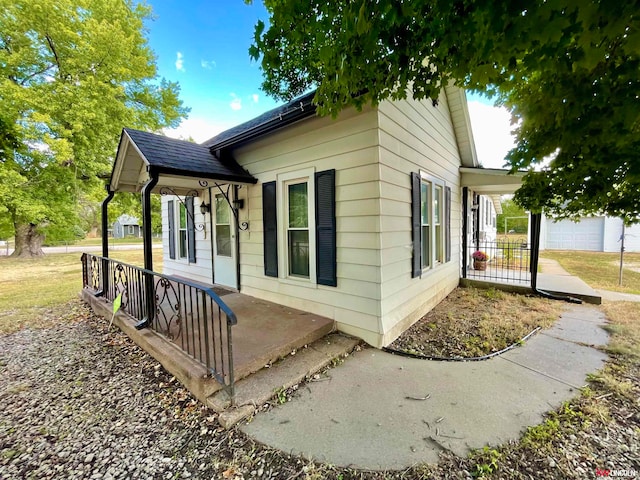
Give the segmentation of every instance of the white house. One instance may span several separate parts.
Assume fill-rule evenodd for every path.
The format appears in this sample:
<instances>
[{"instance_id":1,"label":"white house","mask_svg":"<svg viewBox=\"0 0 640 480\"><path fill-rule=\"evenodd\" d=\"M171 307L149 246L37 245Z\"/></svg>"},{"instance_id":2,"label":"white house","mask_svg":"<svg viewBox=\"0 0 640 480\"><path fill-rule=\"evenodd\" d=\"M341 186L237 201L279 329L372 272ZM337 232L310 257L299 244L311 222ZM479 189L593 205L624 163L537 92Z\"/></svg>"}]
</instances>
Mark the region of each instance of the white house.
<instances>
[{"instance_id":1,"label":"white house","mask_svg":"<svg viewBox=\"0 0 640 480\"><path fill-rule=\"evenodd\" d=\"M382 102L377 108L347 109L335 119L317 117L309 94L216 136L200 145L129 129L124 129L109 188L113 191L149 191L162 194L163 272L234 289L245 294L332 318L338 330L355 335L378 347L389 343L434 306L457 286L466 261L463 256L464 228L471 233L472 206L478 199L478 218L486 237L495 236L495 207L489 196L513 192L520 184L520 178L499 170L479 169L464 91L454 87L445 87L438 102L407 100Z\"/></svg>"},{"instance_id":2,"label":"white house","mask_svg":"<svg viewBox=\"0 0 640 480\"><path fill-rule=\"evenodd\" d=\"M623 224L621 218L601 216L586 217L577 222L565 219L557 222L550 218L543 216L541 225L540 250L578 250L608 252L619 252L621 247L621 237L623 230ZM632 252L640 252L640 224L625 228L625 251Z\"/></svg>"}]
</instances>

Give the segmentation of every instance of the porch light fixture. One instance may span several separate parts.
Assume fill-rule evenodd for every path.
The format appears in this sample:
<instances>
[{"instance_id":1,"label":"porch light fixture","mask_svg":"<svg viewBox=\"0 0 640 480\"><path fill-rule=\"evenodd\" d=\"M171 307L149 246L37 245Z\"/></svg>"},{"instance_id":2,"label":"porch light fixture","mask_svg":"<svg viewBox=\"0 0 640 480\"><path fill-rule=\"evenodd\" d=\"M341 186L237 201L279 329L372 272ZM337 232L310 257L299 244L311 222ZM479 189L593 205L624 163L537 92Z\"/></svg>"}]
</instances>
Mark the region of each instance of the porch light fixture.
<instances>
[{"instance_id":1,"label":"porch light fixture","mask_svg":"<svg viewBox=\"0 0 640 480\"><path fill-rule=\"evenodd\" d=\"M244 199L236 199L238 198L234 199L232 203L233 203L234 208L237 208L235 209L240 210L244 208Z\"/></svg>"},{"instance_id":2,"label":"porch light fixture","mask_svg":"<svg viewBox=\"0 0 640 480\"><path fill-rule=\"evenodd\" d=\"M200 210L203 215L210 212L210 204L205 204L207 203L203 202L200 205Z\"/></svg>"}]
</instances>

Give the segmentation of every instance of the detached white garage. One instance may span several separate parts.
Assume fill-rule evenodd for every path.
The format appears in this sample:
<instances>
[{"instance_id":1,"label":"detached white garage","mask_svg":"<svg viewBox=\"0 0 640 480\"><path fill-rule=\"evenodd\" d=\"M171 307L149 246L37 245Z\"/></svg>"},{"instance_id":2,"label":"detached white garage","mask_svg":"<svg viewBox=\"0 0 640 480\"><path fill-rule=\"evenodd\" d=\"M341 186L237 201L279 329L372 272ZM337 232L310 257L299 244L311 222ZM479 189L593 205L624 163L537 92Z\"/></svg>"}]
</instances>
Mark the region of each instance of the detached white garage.
<instances>
[{"instance_id":1,"label":"detached white garage","mask_svg":"<svg viewBox=\"0 0 640 480\"><path fill-rule=\"evenodd\" d=\"M622 231L622 222L620 218L602 217L594 217L584 218L577 223L570 220L563 220L556 222L549 218L543 216L541 228L540 250L576 250L610 252L616 252L620 250L620 238ZM625 250L629 252L640 252L640 225L635 225L626 229L625 242Z\"/></svg>"}]
</instances>

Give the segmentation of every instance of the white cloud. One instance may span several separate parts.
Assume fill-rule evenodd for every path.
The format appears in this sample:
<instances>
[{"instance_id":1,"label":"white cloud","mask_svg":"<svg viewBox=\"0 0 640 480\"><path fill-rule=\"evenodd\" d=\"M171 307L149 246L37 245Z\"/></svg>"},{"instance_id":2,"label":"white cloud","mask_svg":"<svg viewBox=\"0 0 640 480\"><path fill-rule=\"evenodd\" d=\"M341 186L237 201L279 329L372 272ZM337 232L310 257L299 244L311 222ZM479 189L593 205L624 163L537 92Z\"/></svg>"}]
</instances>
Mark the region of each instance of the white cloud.
<instances>
[{"instance_id":1,"label":"white cloud","mask_svg":"<svg viewBox=\"0 0 640 480\"><path fill-rule=\"evenodd\" d=\"M478 159L483 166L489 168L504 168L506 154L515 146L515 140L511 132L513 128L510 123L511 117L507 109L503 107L496 107L476 101L469 101L468 106Z\"/></svg>"},{"instance_id":2,"label":"white cloud","mask_svg":"<svg viewBox=\"0 0 640 480\"><path fill-rule=\"evenodd\" d=\"M203 60L205 59L201 60L201 67L205 69L210 70L216 67L217 65L215 61L213 60Z\"/></svg>"},{"instance_id":3,"label":"white cloud","mask_svg":"<svg viewBox=\"0 0 640 480\"><path fill-rule=\"evenodd\" d=\"M241 109L242 109L242 102L241 98L238 98L235 93L231 93L232 101L230 102L230 106L232 110L237 111Z\"/></svg>"},{"instance_id":4,"label":"white cloud","mask_svg":"<svg viewBox=\"0 0 640 480\"><path fill-rule=\"evenodd\" d=\"M182 53L178 51L176 57L175 66L177 71L183 72L185 71L184 66L184 60L183 55Z\"/></svg>"},{"instance_id":5,"label":"white cloud","mask_svg":"<svg viewBox=\"0 0 640 480\"><path fill-rule=\"evenodd\" d=\"M258 103L259 101L259 95L257 94L253 94L252 97L254 103Z\"/></svg>"},{"instance_id":6,"label":"white cloud","mask_svg":"<svg viewBox=\"0 0 640 480\"><path fill-rule=\"evenodd\" d=\"M191 138L197 142L201 143L223 131L233 126L233 124L222 122L212 122L206 119L193 117L183 120L177 128L169 129L165 129L163 133L169 137L187 140Z\"/></svg>"}]
</instances>

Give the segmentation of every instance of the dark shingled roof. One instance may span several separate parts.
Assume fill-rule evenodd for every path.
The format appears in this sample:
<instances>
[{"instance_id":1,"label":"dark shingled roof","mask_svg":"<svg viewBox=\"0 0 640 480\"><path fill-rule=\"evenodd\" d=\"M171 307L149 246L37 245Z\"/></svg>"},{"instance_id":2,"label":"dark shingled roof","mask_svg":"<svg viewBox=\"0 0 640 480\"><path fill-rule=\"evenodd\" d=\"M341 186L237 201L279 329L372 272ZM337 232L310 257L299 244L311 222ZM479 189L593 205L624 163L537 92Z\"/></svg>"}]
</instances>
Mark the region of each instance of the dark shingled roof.
<instances>
[{"instance_id":1,"label":"dark shingled roof","mask_svg":"<svg viewBox=\"0 0 640 480\"><path fill-rule=\"evenodd\" d=\"M315 94L315 90L311 92L298 97L288 103L273 109L257 117L223 132L206 141L202 144L214 151L218 149L231 146L252 139L283 127L295 121L314 115L316 111L316 107L311 102Z\"/></svg>"},{"instance_id":2,"label":"dark shingled roof","mask_svg":"<svg viewBox=\"0 0 640 480\"><path fill-rule=\"evenodd\" d=\"M132 140L151 166L155 167L162 173L172 173L180 175L189 175L247 183L256 183L256 179L247 172L232 159L228 158L224 162L214 156L206 146L182 140L175 139L151 133L125 128L124 131Z\"/></svg>"}]
</instances>

